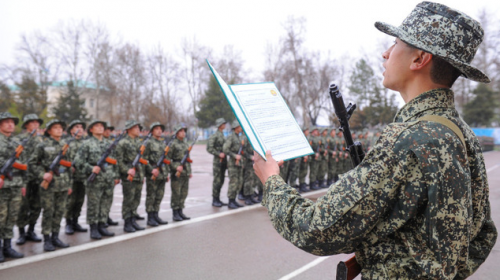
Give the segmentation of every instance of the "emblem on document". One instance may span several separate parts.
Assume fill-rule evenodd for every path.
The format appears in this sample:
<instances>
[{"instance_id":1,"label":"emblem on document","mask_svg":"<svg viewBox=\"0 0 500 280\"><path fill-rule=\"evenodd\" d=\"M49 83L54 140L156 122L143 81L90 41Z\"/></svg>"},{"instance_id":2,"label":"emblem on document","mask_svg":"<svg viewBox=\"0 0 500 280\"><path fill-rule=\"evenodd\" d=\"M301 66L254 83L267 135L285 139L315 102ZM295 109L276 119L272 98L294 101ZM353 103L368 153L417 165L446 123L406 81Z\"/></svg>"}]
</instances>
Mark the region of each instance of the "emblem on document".
<instances>
[{"instance_id":1,"label":"emblem on document","mask_svg":"<svg viewBox=\"0 0 500 280\"><path fill-rule=\"evenodd\" d=\"M277 96L277 92L273 90L270 91L273 96Z\"/></svg>"}]
</instances>

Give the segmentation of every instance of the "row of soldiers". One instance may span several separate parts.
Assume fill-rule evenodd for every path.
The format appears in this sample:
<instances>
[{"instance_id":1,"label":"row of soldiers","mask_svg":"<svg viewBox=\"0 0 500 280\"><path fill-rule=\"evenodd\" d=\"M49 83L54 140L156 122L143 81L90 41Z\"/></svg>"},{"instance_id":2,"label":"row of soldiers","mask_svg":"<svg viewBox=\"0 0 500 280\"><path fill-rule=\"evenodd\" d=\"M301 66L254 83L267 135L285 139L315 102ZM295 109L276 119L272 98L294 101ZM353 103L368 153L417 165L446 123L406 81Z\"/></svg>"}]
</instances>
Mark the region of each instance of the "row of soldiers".
<instances>
[{"instance_id":1,"label":"row of soldiers","mask_svg":"<svg viewBox=\"0 0 500 280\"><path fill-rule=\"evenodd\" d=\"M168 223L159 217L160 204L164 195L166 182L171 178L173 221L181 221L191 219L183 213L184 203L188 193L191 170L189 155L190 148L185 139L187 127L181 123L174 128L174 136L168 141L162 138L165 126L157 122L150 125L150 133L144 141L139 137L143 126L135 120L128 120L125 125L125 132L113 140L109 137L114 128L107 122L94 120L88 124L79 120L73 121L67 126L65 121L55 119L47 123L43 134L30 137L45 122L35 114L24 115L22 126L23 132L15 137L13 133L20 120L6 112L0 114L0 165L2 172L0 179L0 244L3 248L0 252L0 263L7 258L20 258L24 255L12 249L13 226L17 224L19 231L19 238L16 243L20 246L27 241L42 242L33 229L42 211L42 231L45 251L53 251L56 247L65 248L70 246L59 239L60 224L64 215L66 219L65 233L70 235L76 232L88 232L78 222L85 196L87 196L87 222L90 226L90 238L99 240L104 236L115 236L107 228L118 223L110 218L109 214L112 203L114 187L121 182L123 190L122 216L124 220L124 232L133 232L146 229L135 222L144 218L138 215L137 211L140 201L143 182L146 177L147 188L146 209L148 214L147 223L150 227ZM65 139L64 130L70 136ZM88 137L83 137L86 130Z\"/></svg>"}]
</instances>

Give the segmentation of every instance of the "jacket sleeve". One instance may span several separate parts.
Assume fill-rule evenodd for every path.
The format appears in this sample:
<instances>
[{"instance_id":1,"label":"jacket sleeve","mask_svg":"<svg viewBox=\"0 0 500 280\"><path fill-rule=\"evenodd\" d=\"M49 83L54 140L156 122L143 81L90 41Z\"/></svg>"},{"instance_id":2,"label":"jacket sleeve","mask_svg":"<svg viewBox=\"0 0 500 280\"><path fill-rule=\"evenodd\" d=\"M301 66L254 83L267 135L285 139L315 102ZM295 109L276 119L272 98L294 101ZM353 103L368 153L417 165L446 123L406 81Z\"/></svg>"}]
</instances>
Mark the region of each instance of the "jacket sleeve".
<instances>
[{"instance_id":1,"label":"jacket sleeve","mask_svg":"<svg viewBox=\"0 0 500 280\"><path fill-rule=\"evenodd\" d=\"M215 156L218 156L221 151L217 151L214 146L215 146L216 135L214 132L209 138L207 145L207 152Z\"/></svg>"}]
</instances>

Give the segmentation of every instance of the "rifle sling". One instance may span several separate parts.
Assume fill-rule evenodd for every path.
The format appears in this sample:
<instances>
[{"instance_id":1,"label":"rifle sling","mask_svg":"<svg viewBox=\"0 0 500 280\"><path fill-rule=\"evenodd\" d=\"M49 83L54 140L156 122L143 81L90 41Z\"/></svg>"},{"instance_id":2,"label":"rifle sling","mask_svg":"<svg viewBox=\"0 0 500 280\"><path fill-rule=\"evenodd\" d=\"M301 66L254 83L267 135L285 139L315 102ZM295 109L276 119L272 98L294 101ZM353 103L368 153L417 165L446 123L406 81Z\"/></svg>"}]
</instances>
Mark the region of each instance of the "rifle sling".
<instances>
[{"instance_id":1,"label":"rifle sling","mask_svg":"<svg viewBox=\"0 0 500 280\"><path fill-rule=\"evenodd\" d=\"M448 119L447 118L435 115L426 115L419 118L418 121L427 121L439 123L447 127L455 133L461 141L465 149L466 147L465 140L462 132L457 125Z\"/></svg>"}]
</instances>

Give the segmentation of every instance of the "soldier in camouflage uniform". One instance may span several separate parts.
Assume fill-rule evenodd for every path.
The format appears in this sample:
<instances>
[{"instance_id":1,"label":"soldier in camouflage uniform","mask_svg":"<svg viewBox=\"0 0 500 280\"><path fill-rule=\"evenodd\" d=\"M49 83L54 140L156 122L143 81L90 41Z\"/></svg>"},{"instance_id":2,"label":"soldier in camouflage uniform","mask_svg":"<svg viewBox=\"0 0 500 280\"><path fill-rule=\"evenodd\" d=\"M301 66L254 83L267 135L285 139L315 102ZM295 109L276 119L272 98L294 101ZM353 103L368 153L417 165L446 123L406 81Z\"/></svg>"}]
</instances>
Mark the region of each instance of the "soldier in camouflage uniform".
<instances>
[{"instance_id":1,"label":"soldier in camouflage uniform","mask_svg":"<svg viewBox=\"0 0 500 280\"><path fill-rule=\"evenodd\" d=\"M267 207L274 226L281 235L303 250L319 255L356 252L356 258L361 266L363 279L465 279L477 270L491 252L497 239L497 231L492 219L487 174L479 142L471 129L460 117L454 105L454 93L450 88L460 74L477 82L489 82L488 77L470 64L485 33L478 22L458 11L437 3L423 2L417 6L398 28L378 21L375 26L383 32L396 37L396 43L383 53L385 71L383 85L400 93L407 104L396 114L394 121L386 127L372 150L356 168L343 176L316 203L301 197L279 178L277 165L270 155L267 162L258 158L254 164L259 178L267 183L263 204Z\"/></svg>"},{"instance_id":2,"label":"soldier in camouflage uniform","mask_svg":"<svg viewBox=\"0 0 500 280\"><path fill-rule=\"evenodd\" d=\"M148 143L142 157L150 163L145 166L146 172L146 183L147 187L146 206L146 210L148 214L147 225L152 226L156 226L165 224L169 223L161 219L158 214L160 210L160 206L164 195L166 182L168 181L169 165L162 163L161 169L155 168L158 161L165 152L166 144L161 137L166 127L158 122L155 122L149 126L152 133L152 138ZM153 176L155 177L153 181Z\"/></svg>"},{"instance_id":3,"label":"soldier in camouflage uniform","mask_svg":"<svg viewBox=\"0 0 500 280\"><path fill-rule=\"evenodd\" d=\"M47 189L40 187L40 193L41 205L43 210L42 217L42 233L44 236L44 251L54 251L56 247L65 248L70 246L59 239L59 233L61 220L66 209L68 194L71 194L71 169L61 165L59 167L60 176L56 176L49 171L49 167L58 154L62 149L66 141L61 138L64 130L66 126L65 122L55 119L47 122L45 133L46 139L37 146L30 160L30 165L39 178L43 178L43 180L49 182ZM62 159L69 161L67 154Z\"/></svg>"},{"instance_id":4,"label":"soldier in camouflage uniform","mask_svg":"<svg viewBox=\"0 0 500 280\"><path fill-rule=\"evenodd\" d=\"M137 215L137 209L139 205L141 196L141 192L143 184L144 174L144 166L139 163L137 170L132 167L132 163L138 152L142 142L139 136L142 127L136 120L128 120L125 124L125 130L127 131L127 135L120 141L115 149L115 153L120 177L121 179L123 190L122 216L125 221L124 228L124 232L134 232L137 230L144 230L145 228L138 225L136 221ZM132 181L127 180L129 175L133 177Z\"/></svg>"},{"instance_id":5,"label":"soldier in camouflage uniform","mask_svg":"<svg viewBox=\"0 0 500 280\"><path fill-rule=\"evenodd\" d=\"M115 226L119 223L113 220L109 215L112 205L114 193L114 189L116 185L120 183L120 178L118 170L118 165L113 165L105 172L112 172L114 180L110 188L105 188L105 193L102 198L104 207L107 214L107 221L104 225ZM115 136L111 137L114 130L114 126L113 126L107 121L103 136L105 138L109 145L115 140Z\"/></svg>"},{"instance_id":6,"label":"soldier in camouflage uniform","mask_svg":"<svg viewBox=\"0 0 500 280\"><path fill-rule=\"evenodd\" d=\"M33 171L33 168L28 167L27 181L26 188L26 196L23 196L17 221L17 225L19 229L19 237L15 243L22 246L26 241L41 242L41 240L34 231L35 225L41 212L39 188L41 181ZM18 142L20 142L27 137L34 129L38 130L43 123L43 119L39 118L36 114L29 114L23 117L23 122L22 127L25 131L16 137ZM42 137L35 133L25 146L23 153L28 157L32 154L36 146L42 141ZM25 225L29 225L27 233L25 231Z\"/></svg>"},{"instance_id":7,"label":"soldier in camouflage uniform","mask_svg":"<svg viewBox=\"0 0 500 280\"><path fill-rule=\"evenodd\" d=\"M328 136L328 131L329 129L325 127L321 131L320 139L322 141L319 149L320 157L319 155L320 160L318 168L318 176L319 187L322 188L327 188L330 186L327 184L328 162L329 159L328 154L329 145Z\"/></svg>"},{"instance_id":8,"label":"soldier in camouflage uniform","mask_svg":"<svg viewBox=\"0 0 500 280\"><path fill-rule=\"evenodd\" d=\"M3 180L0 176L0 247L3 238L3 248L0 252L0 262L5 261L5 257L10 258L21 258L25 256L11 248L11 240L13 236L13 228L16 222L22 198L22 189L25 188L24 183L25 172L17 169L13 168L12 173L12 180L6 177ZM18 118L13 116L8 112L2 112L0 115L0 167L1 169L19 145L14 142L12 135L19 120ZM22 151L20 158L23 159L27 158Z\"/></svg>"},{"instance_id":9,"label":"soldier in camouflage uniform","mask_svg":"<svg viewBox=\"0 0 500 280\"><path fill-rule=\"evenodd\" d=\"M309 165L309 161L310 161L312 157L310 156L305 156L299 159L299 171L298 175L299 183L299 192L302 192L301 193L310 191L308 187L307 188L306 178L308 173ZM307 127L303 127L302 129L307 140L309 141L311 140L311 136L309 134L309 128Z\"/></svg>"},{"instance_id":10,"label":"soldier in camouflage uniform","mask_svg":"<svg viewBox=\"0 0 500 280\"><path fill-rule=\"evenodd\" d=\"M228 163L229 184L228 191L228 197L229 201L228 208L235 209L244 206L236 202L236 197L243 184L243 163L244 159L238 152L241 146L241 137L239 136L242 131L242 129L237 119L231 124L232 129L232 133L228 137L225 142L223 148L224 153L229 156Z\"/></svg>"},{"instance_id":11,"label":"soldier in camouflage uniform","mask_svg":"<svg viewBox=\"0 0 500 280\"><path fill-rule=\"evenodd\" d=\"M113 187L114 175L111 167L106 164L104 172L97 164L97 163L110 144L103 136L104 131L106 126L105 122L98 120L93 120L88 127L88 132L89 138L83 142L74 159L74 165L87 178L93 173L98 174L92 183L85 180L85 186L87 197L87 222L90 226L90 235L91 239L100 239L104 236L114 236L114 233L109 232L105 226L108 215L105 196L111 194L106 190Z\"/></svg>"},{"instance_id":12,"label":"soldier in camouflage uniform","mask_svg":"<svg viewBox=\"0 0 500 280\"><path fill-rule=\"evenodd\" d=\"M319 133L319 129L315 126L310 128L311 135L309 139L310 145L313 150L315 154L310 156L309 165L310 172L309 175L309 180L310 190L316 190L320 189L319 184L318 177L318 173L320 160L320 146L322 143Z\"/></svg>"},{"instance_id":13,"label":"soldier in camouflage uniform","mask_svg":"<svg viewBox=\"0 0 500 280\"><path fill-rule=\"evenodd\" d=\"M65 233L71 235L75 232L86 232L89 230L81 226L78 221L85 198L85 180L87 179L84 173L77 168L73 167L72 174L73 172L73 180L72 193L69 197L66 207L66 222ZM77 153L84 140L83 137L86 129L86 125L83 121L77 120L73 120L69 125L67 129L68 136L70 137L74 136L75 140L70 143L70 148L68 152L69 161L73 161Z\"/></svg>"},{"instance_id":14,"label":"soldier in camouflage uniform","mask_svg":"<svg viewBox=\"0 0 500 280\"><path fill-rule=\"evenodd\" d=\"M212 206L217 207L227 206L227 203L220 201L220 191L224 183L225 177L225 173L227 169L227 159L226 155L222 150L225 140L223 132L226 126L226 122L224 118L220 118L216 120L217 131L209 137L207 145L207 152L214 156L213 161L213 174L212 195L213 199Z\"/></svg>"},{"instance_id":15,"label":"soldier in camouflage uniform","mask_svg":"<svg viewBox=\"0 0 500 280\"><path fill-rule=\"evenodd\" d=\"M252 146L248 139L243 131L241 138L244 140L242 155L244 157L243 164L243 192L245 200L245 205L251 205L256 204L261 202L255 197L255 188L259 186L257 182L259 181L254 172L253 167L253 160L254 158ZM262 193L262 188L261 187L258 194Z\"/></svg>"},{"instance_id":16,"label":"soldier in camouflage uniform","mask_svg":"<svg viewBox=\"0 0 500 280\"><path fill-rule=\"evenodd\" d=\"M183 211L185 199L187 198L189 187L189 179L192 178L191 165L189 161L186 161L184 165L181 165L181 161L188 150L189 146L185 139L187 128L184 124L179 124L174 129L175 138L173 141L169 150L168 157L171 161L170 165L171 177L171 207L173 211L173 220L176 221L189 220L190 218L184 215ZM179 173L179 177L175 176L178 171Z\"/></svg>"}]
</instances>

